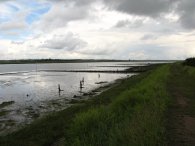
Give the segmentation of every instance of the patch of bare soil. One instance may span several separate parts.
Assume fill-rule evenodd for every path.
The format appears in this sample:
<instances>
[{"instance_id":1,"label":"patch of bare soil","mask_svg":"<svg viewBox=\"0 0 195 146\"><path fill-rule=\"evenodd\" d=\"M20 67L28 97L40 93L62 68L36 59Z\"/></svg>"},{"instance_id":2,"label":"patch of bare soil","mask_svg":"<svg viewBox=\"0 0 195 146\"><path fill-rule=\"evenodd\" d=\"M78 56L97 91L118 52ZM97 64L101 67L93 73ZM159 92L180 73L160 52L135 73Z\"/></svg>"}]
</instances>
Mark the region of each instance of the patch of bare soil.
<instances>
[{"instance_id":1,"label":"patch of bare soil","mask_svg":"<svg viewBox=\"0 0 195 146\"><path fill-rule=\"evenodd\" d=\"M183 118L184 124L184 136L186 137L184 137L186 141L186 144L188 141L188 144L193 145L195 145L195 118L190 116L186 116L186 114Z\"/></svg>"},{"instance_id":2,"label":"patch of bare soil","mask_svg":"<svg viewBox=\"0 0 195 146\"><path fill-rule=\"evenodd\" d=\"M187 107L188 103L187 104L187 99L183 97L180 95L176 95L177 99L177 102L180 107L183 108Z\"/></svg>"},{"instance_id":3,"label":"patch of bare soil","mask_svg":"<svg viewBox=\"0 0 195 146\"><path fill-rule=\"evenodd\" d=\"M171 122L169 122L171 130L172 131L169 140L170 138L170 143L167 145L174 146L195 146L195 117L193 117L189 115L186 114L186 109L191 105L187 103L190 102L188 99L177 92L178 93L173 94L174 98L175 96L175 101L171 108L170 115L171 113Z\"/></svg>"}]
</instances>

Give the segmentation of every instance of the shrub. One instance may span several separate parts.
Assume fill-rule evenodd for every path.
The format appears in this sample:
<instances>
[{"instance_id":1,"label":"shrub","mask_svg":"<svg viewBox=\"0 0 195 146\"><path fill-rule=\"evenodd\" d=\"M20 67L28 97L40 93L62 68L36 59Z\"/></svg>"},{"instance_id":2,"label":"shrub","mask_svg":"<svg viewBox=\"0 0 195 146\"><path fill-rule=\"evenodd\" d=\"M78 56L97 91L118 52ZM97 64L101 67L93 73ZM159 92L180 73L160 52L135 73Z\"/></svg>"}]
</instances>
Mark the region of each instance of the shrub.
<instances>
[{"instance_id":1,"label":"shrub","mask_svg":"<svg viewBox=\"0 0 195 146\"><path fill-rule=\"evenodd\" d=\"M186 65L191 66L195 66L195 57L191 58L189 58L185 60L183 64Z\"/></svg>"}]
</instances>

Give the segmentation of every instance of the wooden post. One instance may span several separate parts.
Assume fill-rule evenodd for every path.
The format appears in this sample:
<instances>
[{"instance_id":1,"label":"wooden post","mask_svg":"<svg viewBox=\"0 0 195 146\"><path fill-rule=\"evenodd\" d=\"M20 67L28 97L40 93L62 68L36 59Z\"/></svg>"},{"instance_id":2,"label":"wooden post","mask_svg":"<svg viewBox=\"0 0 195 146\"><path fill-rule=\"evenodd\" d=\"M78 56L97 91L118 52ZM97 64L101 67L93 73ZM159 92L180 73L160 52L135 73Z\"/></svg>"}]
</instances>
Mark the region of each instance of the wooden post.
<instances>
[{"instance_id":1,"label":"wooden post","mask_svg":"<svg viewBox=\"0 0 195 146\"><path fill-rule=\"evenodd\" d=\"M80 81L80 87L82 90L82 81Z\"/></svg>"},{"instance_id":2,"label":"wooden post","mask_svg":"<svg viewBox=\"0 0 195 146\"><path fill-rule=\"evenodd\" d=\"M84 86L84 76L82 79L82 83Z\"/></svg>"},{"instance_id":3,"label":"wooden post","mask_svg":"<svg viewBox=\"0 0 195 146\"><path fill-rule=\"evenodd\" d=\"M58 90L60 94L61 91L60 84L58 84Z\"/></svg>"}]
</instances>

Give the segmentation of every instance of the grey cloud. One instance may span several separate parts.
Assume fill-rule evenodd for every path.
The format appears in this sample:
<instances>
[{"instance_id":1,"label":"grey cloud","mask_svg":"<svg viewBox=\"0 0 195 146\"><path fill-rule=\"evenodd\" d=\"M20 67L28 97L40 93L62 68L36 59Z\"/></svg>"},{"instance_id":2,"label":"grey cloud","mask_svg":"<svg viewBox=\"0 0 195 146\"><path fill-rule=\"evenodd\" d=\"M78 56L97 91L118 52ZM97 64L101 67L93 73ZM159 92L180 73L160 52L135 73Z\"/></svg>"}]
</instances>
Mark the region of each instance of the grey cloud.
<instances>
[{"instance_id":1,"label":"grey cloud","mask_svg":"<svg viewBox=\"0 0 195 146\"><path fill-rule=\"evenodd\" d=\"M131 27L136 28L134 27L139 27L143 24L143 20L137 19L139 20L128 21L130 20L121 20L116 23L115 27L119 28L124 27Z\"/></svg>"},{"instance_id":2,"label":"grey cloud","mask_svg":"<svg viewBox=\"0 0 195 146\"><path fill-rule=\"evenodd\" d=\"M25 29L27 26L27 24L23 22L15 22L9 21L11 22L7 22L0 24L0 30L3 31L14 30L18 30Z\"/></svg>"},{"instance_id":3,"label":"grey cloud","mask_svg":"<svg viewBox=\"0 0 195 146\"><path fill-rule=\"evenodd\" d=\"M48 1L56 3L54 2L61 2L70 3L74 3L74 4L79 6L83 5L87 5L96 1L97 0L48 0Z\"/></svg>"},{"instance_id":4,"label":"grey cloud","mask_svg":"<svg viewBox=\"0 0 195 146\"><path fill-rule=\"evenodd\" d=\"M104 0L107 5L108 3L108 6L119 11L135 15L150 17L154 17L153 18L161 16L161 14L165 13L174 12L180 17L179 21L183 27L187 28L188 29L195 29L195 1L193 0L119 0L121 1L115 0ZM122 23L117 25L122 25ZM123 25L125 25L124 22Z\"/></svg>"},{"instance_id":5,"label":"grey cloud","mask_svg":"<svg viewBox=\"0 0 195 146\"><path fill-rule=\"evenodd\" d=\"M173 4L179 0L99 0L101 1L105 3L108 7L127 13L144 16L148 16L155 17L162 13L162 12L166 12L169 11ZM79 6L88 5L94 2L97 2L98 0L59 0L57 1L62 1L68 3L73 2L75 5Z\"/></svg>"},{"instance_id":6,"label":"grey cloud","mask_svg":"<svg viewBox=\"0 0 195 146\"><path fill-rule=\"evenodd\" d=\"M120 20L122 21L118 21L116 25L114 26L116 27L120 27L118 28L123 27L129 24L129 21L127 20Z\"/></svg>"},{"instance_id":7,"label":"grey cloud","mask_svg":"<svg viewBox=\"0 0 195 146\"><path fill-rule=\"evenodd\" d=\"M108 56L113 54L114 53L113 49L108 48L110 49L106 48L93 48L95 49L90 48L89 50L89 48L87 49L79 50L78 52L82 54L96 56L96 55L101 56Z\"/></svg>"},{"instance_id":8,"label":"grey cloud","mask_svg":"<svg viewBox=\"0 0 195 146\"><path fill-rule=\"evenodd\" d=\"M129 14L137 16L151 17L154 18L161 17L163 13L164 14L171 13L169 12L174 12L179 15L180 19L179 22L186 28L190 29L194 29L195 27L195 1L193 0L99 0L102 2L109 8L115 10ZM83 19L90 15L89 14L90 5L95 2L98 2L98 0L57 0L54 2L60 2L61 4L59 5L65 5L73 4L73 5L72 9L64 10L60 10L59 7L50 15L46 16L46 20L48 28L49 27L55 27L53 26L61 27L65 25L70 21L74 20ZM116 25L116 27L128 27L130 26L130 22L125 20L123 21L119 21ZM54 0L50 0L48 1L53 1Z\"/></svg>"},{"instance_id":9,"label":"grey cloud","mask_svg":"<svg viewBox=\"0 0 195 146\"><path fill-rule=\"evenodd\" d=\"M26 23L22 22L17 22L13 21L15 22L9 21L11 22L7 22L0 24L0 32L2 35L9 36L15 36L19 37L23 35L22 34L21 32L27 30L28 27Z\"/></svg>"},{"instance_id":10,"label":"grey cloud","mask_svg":"<svg viewBox=\"0 0 195 146\"><path fill-rule=\"evenodd\" d=\"M37 26L35 27L41 28L41 29L46 31L51 30L55 28L58 28L66 26L68 22L82 19L86 18L89 14L89 8L86 4L86 6L73 6L70 4L66 6L65 7L65 2L58 2L60 3L55 3L48 13L43 16L42 19L42 20L35 24ZM46 26L48 27L45 27Z\"/></svg>"},{"instance_id":11,"label":"grey cloud","mask_svg":"<svg viewBox=\"0 0 195 146\"><path fill-rule=\"evenodd\" d=\"M181 17L180 16L180 21L182 25L183 26L188 29L194 29L195 27L195 1L193 0L180 0L180 2L178 4L177 11Z\"/></svg>"},{"instance_id":12,"label":"grey cloud","mask_svg":"<svg viewBox=\"0 0 195 146\"><path fill-rule=\"evenodd\" d=\"M162 16L161 14L165 13L174 12L179 15L180 19L180 23L186 28L190 29L194 29L195 27L195 1L193 0L98 0L45 0L53 3L53 7L52 8L48 13L44 15L43 20L44 21L37 24L38 26L42 25L41 29L51 29L61 27L65 27L68 22L76 20L83 19L87 18L90 14L91 3L92 4L100 1L104 3L108 8L122 12L133 15L156 18L157 17ZM128 25L128 21L121 21L115 26L118 27L126 26ZM1 2L5 1L7 0L4 0ZM47 28L44 27L47 26Z\"/></svg>"},{"instance_id":13,"label":"grey cloud","mask_svg":"<svg viewBox=\"0 0 195 146\"><path fill-rule=\"evenodd\" d=\"M87 44L86 42L77 37L73 34L71 33L69 33L65 35L55 35L50 39L44 42L44 44L40 46L42 48L55 49L59 50L57 49L63 49L67 51L71 51L79 49L86 46Z\"/></svg>"},{"instance_id":14,"label":"grey cloud","mask_svg":"<svg viewBox=\"0 0 195 146\"><path fill-rule=\"evenodd\" d=\"M143 35L145 36L141 37L141 40L154 40L158 38L156 35L150 34L146 34L148 35Z\"/></svg>"},{"instance_id":15,"label":"grey cloud","mask_svg":"<svg viewBox=\"0 0 195 146\"><path fill-rule=\"evenodd\" d=\"M96 1L97 0L61 0L59 1L63 1L68 3L73 2L75 5L80 6L88 5Z\"/></svg>"},{"instance_id":16,"label":"grey cloud","mask_svg":"<svg viewBox=\"0 0 195 146\"><path fill-rule=\"evenodd\" d=\"M116 9L123 12L132 14L144 16L155 17L159 16L161 13L169 11L172 5L176 0L119 0L104 0L106 4L112 8Z\"/></svg>"},{"instance_id":17,"label":"grey cloud","mask_svg":"<svg viewBox=\"0 0 195 146\"><path fill-rule=\"evenodd\" d=\"M87 3L87 5L92 3L96 0L75 0L76 5L86 5Z\"/></svg>"}]
</instances>

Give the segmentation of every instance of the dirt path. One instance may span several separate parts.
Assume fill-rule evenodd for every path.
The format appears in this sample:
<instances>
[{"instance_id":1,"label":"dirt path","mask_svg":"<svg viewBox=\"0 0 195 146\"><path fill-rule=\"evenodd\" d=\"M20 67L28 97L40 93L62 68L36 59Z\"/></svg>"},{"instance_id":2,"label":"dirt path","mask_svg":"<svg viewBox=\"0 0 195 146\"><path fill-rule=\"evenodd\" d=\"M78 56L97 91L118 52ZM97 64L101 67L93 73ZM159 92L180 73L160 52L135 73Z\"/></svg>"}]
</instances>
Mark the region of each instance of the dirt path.
<instances>
[{"instance_id":1,"label":"dirt path","mask_svg":"<svg viewBox=\"0 0 195 146\"><path fill-rule=\"evenodd\" d=\"M187 74L185 75L182 69L183 68L177 68L173 67L171 73L172 73L171 77L171 81L169 83L169 90L172 98L172 102L169 108L168 117L168 123L167 127L168 131L168 145L173 146L195 146L195 115L193 111L191 110L194 105L195 97L195 91L192 86L194 85L195 80L188 75Z\"/></svg>"}]
</instances>

